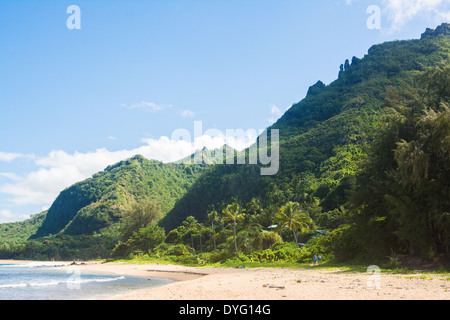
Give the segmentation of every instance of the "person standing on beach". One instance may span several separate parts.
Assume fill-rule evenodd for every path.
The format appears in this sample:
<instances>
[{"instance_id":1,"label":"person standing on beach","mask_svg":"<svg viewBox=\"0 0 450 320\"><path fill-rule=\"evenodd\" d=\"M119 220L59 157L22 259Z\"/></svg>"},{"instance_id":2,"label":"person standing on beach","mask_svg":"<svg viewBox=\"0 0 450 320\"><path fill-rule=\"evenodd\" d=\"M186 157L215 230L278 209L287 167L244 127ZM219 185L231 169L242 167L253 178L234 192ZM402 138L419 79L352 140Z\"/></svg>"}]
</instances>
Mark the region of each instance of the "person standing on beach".
<instances>
[{"instance_id":1,"label":"person standing on beach","mask_svg":"<svg viewBox=\"0 0 450 320\"><path fill-rule=\"evenodd\" d=\"M317 263L317 258L316 254L314 254L313 259L314 264L316 265Z\"/></svg>"}]
</instances>

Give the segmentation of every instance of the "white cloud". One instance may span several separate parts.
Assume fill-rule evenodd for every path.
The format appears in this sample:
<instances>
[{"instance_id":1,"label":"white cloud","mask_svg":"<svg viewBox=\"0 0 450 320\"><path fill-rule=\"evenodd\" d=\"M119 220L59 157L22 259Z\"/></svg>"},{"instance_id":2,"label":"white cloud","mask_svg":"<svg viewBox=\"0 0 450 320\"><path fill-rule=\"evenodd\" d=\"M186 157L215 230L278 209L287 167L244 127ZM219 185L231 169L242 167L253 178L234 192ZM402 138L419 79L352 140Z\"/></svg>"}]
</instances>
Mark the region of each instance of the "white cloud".
<instances>
[{"instance_id":1,"label":"white cloud","mask_svg":"<svg viewBox=\"0 0 450 320\"><path fill-rule=\"evenodd\" d=\"M14 160L21 155L14 153L10 153L0 152L0 161L9 162Z\"/></svg>"},{"instance_id":2,"label":"white cloud","mask_svg":"<svg viewBox=\"0 0 450 320\"><path fill-rule=\"evenodd\" d=\"M141 101L140 103L134 104L133 105L121 104L122 107L129 109L142 109L150 111L154 113L167 109L172 107L172 105L167 105L157 104L153 102Z\"/></svg>"},{"instance_id":3,"label":"white cloud","mask_svg":"<svg viewBox=\"0 0 450 320\"><path fill-rule=\"evenodd\" d=\"M141 139L148 145L140 147L139 153L148 159L152 159L160 161L167 163L169 162L173 162L187 156L193 152L192 148L192 144L188 141L178 140L173 140L164 136L158 139L150 138Z\"/></svg>"},{"instance_id":4,"label":"white cloud","mask_svg":"<svg viewBox=\"0 0 450 320\"><path fill-rule=\"evenodd\" d=\"M240 151L248 147L256 141L257 135L256 130L234 130L228 137L226 133L212 129L214 130L209 130L204 134L191 140L190 137L186 140L174 138L162 137L159 139L147 138L141 140L147 143L147 146L140 147L140 154L149 159L153 159L165 162L174 162L192 154L196 151L205 147L211 150L219 148L226 144L227 144L239 151Z\"/></svg>"},{"instance_id":5,"label":"white cloud","mask_svg":"<svg viewBox=\"0 0 450 320\"><path fill-rule=\"evenodd\" d=\"M4 184L0 186L0 192L10 196L10 201L16 205L50 205L62 190L77 182L85 179L102 170L108 166L126 158L133 156L138 150L127 150L112 152L105 149L99 149L93 152L84 153L76 152L73 154L69 154L63 151L53 151L48 155L44 157L38 158L33 162L40 168L21 177L14 174L1 174L6 177L13 178L12 182Z\"/></svg>"},{"instance_id":6,"label":"white cloud","mask_svg":"<svg viewBox=\"0 0 450 320\"><path fill-rule=\"evenodd\" d=\"M238 151L242 151L256 141L258 135L258 131L250 129L245 131L237 129L239 130L232 130L228 133L210 134L206 134L199 137L195 139L195 144L192 146L196 149L200 149L204 147L208 148L209 150L213 150L221 147L226 144L230 146Z\"/></svg>"},{"instance_id":7,"label":"white cloud","mask_svg":"<svg viewBox=\"0 0 450 320\"><path fill-rule=\"evenodd\" d=\"M412 20L417 17L424 17L429 19L438 24L445 21L448 21L450 17L450 0L383 0L384 10L383 10L388 19L391 23L390 31L393 32L399 31L402 27Z\"/></svg>"},{"instance_id":8,"label":"white cloud","mask_svg":"<svg viewBox=\"0 0 450 320\"><path fill-rule=\"evenodd\" d=\"M283 114L283 113L280 108L275 105L274 105L271 107L271 111L272 117L270 117L268 121L272 124L276 122Z\"/></svg>"},{"instance_id":9,"label":"white cloud","mask_svg":"<svg viewBox=\"0 0 450 320\"><path fill-rule=\"evenodd\" d=\"M0 210L0 223L4 223L12 221L12 219L16 218L11 212L10 210Z\"/></svg>"},{"instance_id":10,"label":"white cloud","mask_svg":"<svg viewBox=\"0 0 450 320\"><path fill-rule=\"evenodd\" d=\"M256 140L256 131L248 130L245 134L239 135L233 141L229 141L225 135L217 135L207 132L193 141L187 140L172 139L164 136L158 139L148 138L140 140L144 143L141 147L128 150L110 151L105 148L86 153L78 152L71 154L61 150L52 151L47 156L34 158L34 162L39 168L22 176L12 173L0 173L0 178L4 177L12 181L0 185L0 193L7 195L10 203L17 206L34 205L49 207L61 191L75 183L85 179L113 164L139 154L148 159L153 159L167 163L177 161L190 155L197 149L205 147L212 149L218 148L227 143L238 150L244 149ZM5 216L11 212L3 211Z\"/></svg>"},{"instance_id":11,"label":"white cloud","mask_svg":"<svg viewBox=\"0 0 450 320\"><path fill-rule=\"evenodd\" d=\"M16 205L43 204L49 204L55 199L58 193L68 186L72 184L80 179L85 178L75 166L60 166L48 169L42 168L32 172L12 183L6 184L0 187L0 192L12 196L11 202Z\"/></svg>"},{"instance_id":12,"label":"white cloud","mask_svg":"<svg viewBox=\"0 0 450 320\"><path fill-rule=\"evenodd\" d=\"M33 155L28 155L24 154L16 153L0 152L0 161L6 162L10 162L15 160L19 158L33 158Z\"/></svg>"},{"instance_id":13,"label":"white cloud","mask_svg":"<svg viewBox=\"0 0 450 320\"><path fill-rule=\"evenodd\" d=\"M193 111L189 110L185 110L181 112L180 115L184 117L192 117L196 114Z\"/></svg>"},{"instance_id":14,"label":"white cloud","mask_svg":"<svg viewBox=\"0 0 450 320\"><path fill-rule=\"evenodd\" d=\"M0 178L2 177L12 180L16 180L20 179L15 173L9 172L0 172Z\"/></svg>"},{"instance_id":15,"label":"white cloud","mask_svg":"<svg viewBox=\"0 0 450 320\"><path fill-rule=\"evenodd\" d=\"M18 215L14 214L9 210L1 210L0 208L0 223L4 223L13 222L21 220L25 220L26 219L30 217L28 216Z\"/></svg>"},{"instance_id":16,"label":"white cloud","mask_svg":"<svg viewBox=\"0 0 450 320\"><path fill-rule=\"evenodd\" d=\"M427 19L430 24L436 25L450 21L450 0L380 0L376 1L381 4L383 16L382 15L383 21L387 21L386 25L390 25L383 30L388 33L394 33L402 30L403 27L408 23L417 18ZM344 0L345 5L350 6L359 1L357 0ZM373 5L377 5L375 2Z\"/></svg>"}]
</instances>

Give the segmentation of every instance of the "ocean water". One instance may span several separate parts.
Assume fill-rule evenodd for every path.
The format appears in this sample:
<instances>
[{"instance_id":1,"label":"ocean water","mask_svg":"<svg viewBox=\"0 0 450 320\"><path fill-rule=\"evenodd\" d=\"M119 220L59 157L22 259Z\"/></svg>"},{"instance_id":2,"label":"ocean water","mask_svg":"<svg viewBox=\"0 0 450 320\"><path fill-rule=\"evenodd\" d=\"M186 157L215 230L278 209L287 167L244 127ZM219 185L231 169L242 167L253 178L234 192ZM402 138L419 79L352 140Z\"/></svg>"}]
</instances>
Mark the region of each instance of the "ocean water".
<instances>
[{"instance_id":1,"label":"ocean water","mask_svg":"<svg viewBox=\"0 0 450 320\"><path fill-rule=\"evenodd\" d=\"M32 262L21 264L0 264L0 300L84 300L110 296L153 287L161 286L172 282L172 280L142 277L135 277L117 274L107 274L103 273L87 272L76 266L71 266L64 268L59 268L63 264L51 263Z\"/></svg>"}]
</instances>

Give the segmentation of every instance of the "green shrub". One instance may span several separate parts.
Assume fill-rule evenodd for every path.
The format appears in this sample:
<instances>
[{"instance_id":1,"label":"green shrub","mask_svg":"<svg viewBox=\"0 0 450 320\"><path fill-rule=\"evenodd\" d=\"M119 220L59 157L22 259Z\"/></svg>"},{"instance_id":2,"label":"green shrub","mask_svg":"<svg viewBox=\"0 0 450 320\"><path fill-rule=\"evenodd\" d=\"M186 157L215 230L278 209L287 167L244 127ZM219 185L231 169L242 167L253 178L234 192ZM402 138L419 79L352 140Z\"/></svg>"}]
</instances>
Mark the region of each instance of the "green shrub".
<instances>
[{"instance_id":1,"label":"green shrub","mask_svg":"<svg viewBox=\"0 0 450 320\"><path fill-rule=\"evenodd\" d=\"M190 252L188 248L183 244L179 244L175 245L172 245L168 247L164 254L166 255L181 256L190 254Z\"/></svg>"},{"instance_id":2,"label":"green shrub","mask_svg":"<svg viewBox=\"0 0 450 320\"><path fill-rule=\"evenodd\" d=\"M276 232L271 231L269 232L262 232L261 237L262 242L261 245L263 250L271 248L274 244L282 241L282 239L280 235Z\"/></svg>"},{"instance_id":3,"label":"green shrub","mask_svg":"<svg viewBox=\"0 0 450 320\"><path fill-rule=\"evenodd\" d=\"M182 255L181 255L177 257L177 262L184 264L192 265L196 265L201 264L202 261L200 259L198 255L188 254L190 253Z\"/></svg>"},{"instance_id":4,"label":"green shrub","mask_svg":"<svg viewBox=\"0 0 450 320\"><path fill-rule=\"evenodd\" d=\"M223 261L231 257L231 256L228 250L221 249L223 250L216 250L210 253L209 254L207 257L208 261L212 263L215 263Z\"/></svg>"}]
</instances>

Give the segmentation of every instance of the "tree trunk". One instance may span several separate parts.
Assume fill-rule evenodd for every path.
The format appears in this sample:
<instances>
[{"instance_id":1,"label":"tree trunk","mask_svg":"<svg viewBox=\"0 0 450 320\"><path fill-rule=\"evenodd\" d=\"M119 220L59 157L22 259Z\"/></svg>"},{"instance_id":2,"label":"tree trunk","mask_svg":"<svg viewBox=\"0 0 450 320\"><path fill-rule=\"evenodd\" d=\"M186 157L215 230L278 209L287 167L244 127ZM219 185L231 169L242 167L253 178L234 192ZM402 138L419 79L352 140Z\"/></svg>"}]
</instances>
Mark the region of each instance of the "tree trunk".
<instances>
[{"instance_id":1,"label":"tree trunk","mask_svg":"<svg viewBox=\"0 0 450 320\"><path fill-rule=\"evenodd\" d=\"M448 232L444 231L444 238L445 250L445 254L448 258L449 254L449 236L448 238L447 233Z\"/></svg>"},{"instance_id":2,"label":"tree trunk","mask_svg":"<svg viewBox=\"0 0 450 320\"><path fill-rule=\"evenodd\" d=\"M297 247L299 247L298 242L298 238L296 232L296 230L293 230L294 239L296 243Z\"/></svg>"},{"instance_id":3,"label":"tree trunk","mask_svg":"<svg viewBox=\"0 0 450 320\"><path fill-rule=\"evenodd\" d=\"M415 253L415 248L413 243L410 239L410 246L409 250L410 248L409 252L410 250L410 255L414 255Z\"/></svg>"},{"instance_id":4,"label":"tree trunk","mask_svg":"<svg viewBox=\"0 0 450 320\"><path fill-rule=\"evenodd\" d=\"M213 236L214 246L214 250L216 250L216 245L215 232L214 227L214 223L212 220L211 224L212 228L212 232L211 235Z\"/></svg>"},{"instance_id":5,"label":"tree trunk","mask_svg":"<svg viewBox=\"0 0 450 320\"><path fill-rule=\"evenodd\" d=\"M238 259L240 259L240 258L237 245L236 232L236 220L234 220L234 226L233 230L234 234L234 240L235 248L237 255Z\"/></svg>"}]
</instances>

